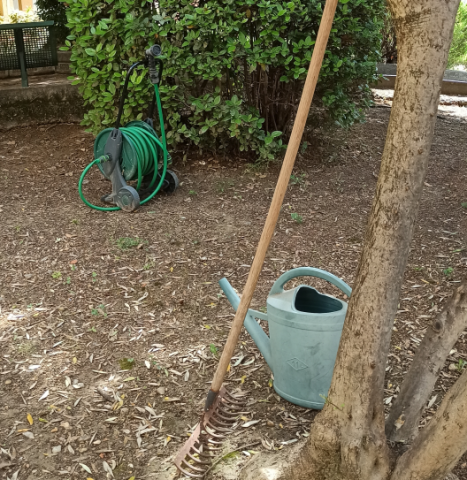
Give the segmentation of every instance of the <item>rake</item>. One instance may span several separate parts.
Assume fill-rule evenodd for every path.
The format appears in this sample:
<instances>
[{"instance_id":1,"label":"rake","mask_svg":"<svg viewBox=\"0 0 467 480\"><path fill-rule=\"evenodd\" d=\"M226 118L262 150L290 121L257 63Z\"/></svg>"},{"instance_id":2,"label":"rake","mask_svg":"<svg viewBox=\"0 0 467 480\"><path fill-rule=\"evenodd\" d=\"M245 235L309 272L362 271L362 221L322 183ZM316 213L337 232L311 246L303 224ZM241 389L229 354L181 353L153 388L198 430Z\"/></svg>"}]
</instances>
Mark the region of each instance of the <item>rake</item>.
<instances>
[{"instance_id":1,"label":"rake","mask_svg":"<svg viewBox=\"0 0 467 480\"><path fill-rule=\"evenodd\" d=\"M228 392L222 384L241 332L242 326L249 307L280 212L308 116L324 56L338 0L326 0L325 6L302 95L289 142L269 211L243 293L230 330L229 335L214 376L198 426L176 456L174 462L177 468L188 477L203 478L208 471L214 457L222 448L222 441L235 427L238 418L244 404L240 398Z\"/></svg>"}]
</instances>

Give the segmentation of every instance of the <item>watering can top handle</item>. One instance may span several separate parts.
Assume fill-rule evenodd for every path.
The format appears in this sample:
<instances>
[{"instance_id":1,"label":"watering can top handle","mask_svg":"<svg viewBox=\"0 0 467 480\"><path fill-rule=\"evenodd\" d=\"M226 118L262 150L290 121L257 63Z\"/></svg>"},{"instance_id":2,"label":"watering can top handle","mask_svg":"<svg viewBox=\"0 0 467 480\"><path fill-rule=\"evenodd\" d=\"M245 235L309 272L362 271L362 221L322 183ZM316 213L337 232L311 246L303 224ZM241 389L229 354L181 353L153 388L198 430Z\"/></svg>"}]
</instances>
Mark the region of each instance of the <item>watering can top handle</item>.
<instances>
[{"instance_id":1,"label":"watering can top handle","mask_svg":"<svg viewBox=\"0 0 467 480\"><path fill-rule=\"evenodd\" d=\"M284 285L289 281L294 278L302 276L309 276L319 278L329 282L341 290L345 294L350 297L352 290L350 286L346 284L343 280L332 274L323 270L311 267L300 267L291 270L285 273L278 278L272 287L269 295L273 295L281 293L284 291Z\"/></svg>"}]
</instances>

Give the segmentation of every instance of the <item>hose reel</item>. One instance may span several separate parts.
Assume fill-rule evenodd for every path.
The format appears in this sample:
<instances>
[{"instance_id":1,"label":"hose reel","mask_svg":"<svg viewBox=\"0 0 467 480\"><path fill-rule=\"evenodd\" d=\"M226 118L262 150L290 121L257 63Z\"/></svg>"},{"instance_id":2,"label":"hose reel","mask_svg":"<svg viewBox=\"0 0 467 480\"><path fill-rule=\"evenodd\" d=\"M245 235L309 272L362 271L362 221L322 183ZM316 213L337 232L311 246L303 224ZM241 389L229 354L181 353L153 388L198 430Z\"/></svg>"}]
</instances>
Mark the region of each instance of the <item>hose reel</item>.
<instances>
[{"instance_id":1,"label":"hose reel","mask_svg":"<svg viewBox=\"0 0 467 480\"><path fill-rule=\"evenodd\" d=\"M154 45L146 51L146 60L134 63L128 70L125 80L115 127L105 129L97 135L94 145L94 159L84 170L80 178L78 188L80 196L84 203L94 209L101 211L109 211L122 210L131 212L150 200L161 190L172 194L180 184L175 173L167 168L171 159L167 149L162 107L160 98L159 85L162 75L163 64L160 58L161 50L160 45ZM154 87L154 93L148 113L148 118L144 121L137 120L128 122L124 127L120 126L121 118L127 94L129 79L132 71L140 65L147 65L149 69L149 78ZM112 192L101 197L101 201L117 206L111 207L100 207L92 204L84 196L82 190L83 180L93 165L97 165L103 176L112 182ZM152 118L156 104L159 118L161 137L155 131ZM131 186L126 182L136 182L136 187ZM146 197L141 200L142 195Z\"/></svg>"}]
</instances>

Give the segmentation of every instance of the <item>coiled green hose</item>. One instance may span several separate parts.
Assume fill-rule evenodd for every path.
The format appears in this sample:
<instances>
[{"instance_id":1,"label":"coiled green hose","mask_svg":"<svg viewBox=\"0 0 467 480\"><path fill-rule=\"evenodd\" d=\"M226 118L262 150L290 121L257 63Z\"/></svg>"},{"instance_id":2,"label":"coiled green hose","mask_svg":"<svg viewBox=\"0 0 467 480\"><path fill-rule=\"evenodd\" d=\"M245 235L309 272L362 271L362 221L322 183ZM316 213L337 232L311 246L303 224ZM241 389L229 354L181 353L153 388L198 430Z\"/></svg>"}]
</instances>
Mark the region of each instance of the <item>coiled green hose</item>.
<instances>
[{"instance_id":1,"label":"coiled green hose","mask_svg":"<svg viewBox=\"0 0 467 480\"><path fill-rule=\"evenodd\" d=\"M126 178L126 180L137 180L136 190L139 191L144 176L154 173L151 182L147 189L148 191L152 189L158 177L158 149L163 153L162 170L159 182L150 195L139 203L144 204L150 200L155 196L162 186L166 175L168 159L168 155L162 108L159 92L158 85L154 85L161 131L161 141L155 134L150 132L151 129L136 122L130 122L130 125L120 128L125 142L126 140L136 153L136 178ZM92 161L83 171L79 180L78 189L81 200L88 206L93 209L100 211L115 211L120 210L120 207L99 207L89 202L84 196L82 189L83 181L86 175L93 166L107 160L101 156ZM109 134L113 129L109 128L104 130L99 134L98 138L107 133ZM123 168L127 160L123 151L121 162Z\"/></svg>"}]
</instances>

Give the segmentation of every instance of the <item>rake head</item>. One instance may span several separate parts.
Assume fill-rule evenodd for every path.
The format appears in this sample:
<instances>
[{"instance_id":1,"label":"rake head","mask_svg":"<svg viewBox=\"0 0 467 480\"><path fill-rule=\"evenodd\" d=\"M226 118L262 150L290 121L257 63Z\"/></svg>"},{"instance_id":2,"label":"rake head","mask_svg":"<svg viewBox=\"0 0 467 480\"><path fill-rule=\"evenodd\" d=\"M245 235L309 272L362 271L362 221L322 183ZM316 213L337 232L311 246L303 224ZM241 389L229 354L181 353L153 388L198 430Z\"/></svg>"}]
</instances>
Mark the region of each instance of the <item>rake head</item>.
<instances>
[{"instance_id":1,"label":"rake head","mask_svg":"<svg viewBox=\"0 0 467 480\"><path fill-rule=\"evenodd\" d=\"M222 387L210 409L202 415L199 423L195 430L179 452L174 461L175 465L181 473L188 477L197 478L203 478L210 469L213 460L222 450L222 443L224 438L235 429L237 420L244 404L239 398L229 393Z\"/></svg>"}]
</instances>

